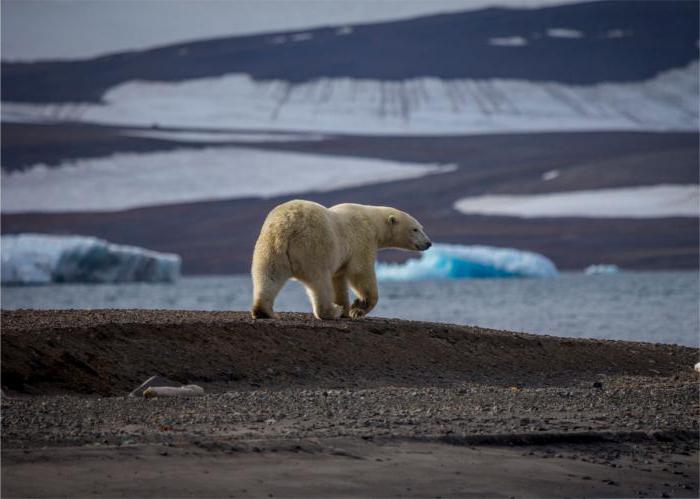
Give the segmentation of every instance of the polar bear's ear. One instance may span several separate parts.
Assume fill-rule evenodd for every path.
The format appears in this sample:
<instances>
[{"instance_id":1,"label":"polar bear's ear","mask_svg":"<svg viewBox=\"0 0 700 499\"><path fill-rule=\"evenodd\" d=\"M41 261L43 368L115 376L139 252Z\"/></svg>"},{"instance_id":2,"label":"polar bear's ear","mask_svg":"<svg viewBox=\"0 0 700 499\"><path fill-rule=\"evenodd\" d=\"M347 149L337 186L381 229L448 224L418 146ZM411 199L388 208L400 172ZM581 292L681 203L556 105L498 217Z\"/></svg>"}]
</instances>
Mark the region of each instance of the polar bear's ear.
<instances>
[{"instance_id":1,"label":"polar bear's ear","mask_svg":"<svg viewBox=\"0 0 700 499\"><path fill-rule=\"evenodd\" d=\"M397 217L393 215L390 215L387 220L390 225L395 225L399 223Z\"/></svg>"}]
</instances>

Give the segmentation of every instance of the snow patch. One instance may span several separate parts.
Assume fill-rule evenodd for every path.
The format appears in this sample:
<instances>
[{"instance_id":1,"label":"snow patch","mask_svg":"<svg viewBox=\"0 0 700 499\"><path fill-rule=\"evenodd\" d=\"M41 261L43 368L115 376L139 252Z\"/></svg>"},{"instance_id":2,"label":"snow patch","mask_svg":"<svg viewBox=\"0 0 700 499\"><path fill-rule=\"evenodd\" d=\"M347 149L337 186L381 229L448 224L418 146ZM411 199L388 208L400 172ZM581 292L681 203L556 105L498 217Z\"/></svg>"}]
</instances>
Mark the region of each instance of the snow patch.
<instances>
[{"instance_id":1,"label":"snow patch","mask_svg":"<svg viewBox=\"0 0 700 499\"><path fill-rule=\"evenodd\" d=\"M94 237L76 236L62 236L38 234L20 234L1 236L2 259L1 284L43 284L53 282L80 282L103 283L144 281L151 282L168 282L177 280L180 275L181 258L177 255L152 251L132 246L116 245Z\"/></svg>"},{"instance_id":2,"label":"snow patch","mask_svg":"<svg viewBox=\"0 0 700 499\"><path fill-rule=\"evenodd\" d=\"M302 153L262 151L235 147L211 147L198 149L180 149L172 151L147 153L120 153L105 157L69 161L51 169L39 164L23 172L2 173L2 209L3 213L34 212L113 211L146 206L209 200L251 197L267 197L314 191L329 191L370 184L394 181L454 171L455 165L410 164L384 160L317 155Z\"/></svg>"},{"instance_id":3,"label":"snow patch","mask_svg":"<svg viewBox=\"0 0 700 499\"><path fill-rule=\"evenodd\" d=\"M465 214L512 216L526 218L549 217L623 218L699 217L700 213L700 185L662 185L575 191L528 195L487 195L460 199L454 205L455 209Z\"/></svg>"},{"instance_id":4,"label":"snow patch","mask_svg":"<svg viewBox=\"0 0 700 499\"><path fill-rule=\"evenodd\" d=\"M634 33L630 30L616 29L612 29L614 30L608 30L605 34L605 38L611 39L622 38L630 36Z\"/></svg>"},{"instance_id":5,"label":"snow patch","mask_svg":"<svg viewBox=\"0 0 700 499\"><path fill-rule=\"evenodd\" d=\"M520 36L513 36L509 37L497 37L489 39L489 45L500 46L515 47L527 45L527 40Z\"/></svg>"},{"instance_id":6,"label":"snow patch","mask_svg":"<svg viewBox=\"0 0 700 499\"><path fill-rule=\"evenodd\" d=\"M304 33L300 33L294 34L290 37L292 42L296 42L309 40L313 38L313 34L308 32Z\"/></svg>"},{"instance_id":7,"label":"snow patch","mask_svg":"<svg viewBox=\"0 0 700 499\"><path fill-rule=\"evenodd\" d=\"M581 38L584 36L583 32L578 30L567 28L551 28L546 31L548 37L557 38L567 38L572 39Z\"/></svg>"},{"instance_id":8,"label":"snow patch","mask_svg":"<svg viewBox=\"0 0 700 499\"><path fill-rule=\"evenodd\" d=\"M346 35L351 34L354 30L352 26L342 26L335 31L336 36L342 36Z\"/></svg>"},{"instance_id":9,"label":"snow patch","mask_svg":"<svg viewBox=\"0 0 700 499\"><path fill-rule=\"evenodd\" d=\"M325 136L318 134L276 134L233 132L235 133L223 132L172 131L129 130L120 132L123 136L150 138L178 142L187 142L198 143L202 142L211 143L242 142L260 143L265 142L319 141L325 139Z\"/></svg>"},{"instance_id":10,"label":"snow patch","mask_svg":"<svg viewBox=\"0 0 700 499\"><path fill-rule=\"evenodd\" d=\"M30 121L43 122L80 121L150 128L154 122L162 127L283 131L308 131L321 133L398 134L462 134L551 131L616 130L698 131L698 61L684 68L667 71L647 81L630 83L606 83L582 86L520 80L443 80L435 78L420 78L394 82L340 78L325 78L301 84L291 84L285 81L256 81L244 74L232 74L214 78L195 79L177 83L133 81L116 86L105 93L105 105L87 104L44 105L17 103L2 103L2 121Z\"/></svg>"},{"instance_id":11,"label":"snow patch","mask_svg":"<svg viewBox=\"0 0 700 499\"><path fill-rule=\"evenodd\" d=\"M561 175L560 174L559 170L554 169L546 172L542 174L542 180L545 181L549 181L559 177Z\"/></svg>"},{"instance_id":12,"label":"snow patch","mask_svg":"<svg viewBox=\"0 0 700 499\"><path fill-rule=\"evenodd\" d=\"M437 243L421 254L419 259L411 259L402 264L378 263L376 267L377 279L385 281L398 281L440 279L483 278L506 277L549 277L557 275L558 271L553 262L541 254L514 249L483 246L472 246Z\"/></svg>"}]
</instances>

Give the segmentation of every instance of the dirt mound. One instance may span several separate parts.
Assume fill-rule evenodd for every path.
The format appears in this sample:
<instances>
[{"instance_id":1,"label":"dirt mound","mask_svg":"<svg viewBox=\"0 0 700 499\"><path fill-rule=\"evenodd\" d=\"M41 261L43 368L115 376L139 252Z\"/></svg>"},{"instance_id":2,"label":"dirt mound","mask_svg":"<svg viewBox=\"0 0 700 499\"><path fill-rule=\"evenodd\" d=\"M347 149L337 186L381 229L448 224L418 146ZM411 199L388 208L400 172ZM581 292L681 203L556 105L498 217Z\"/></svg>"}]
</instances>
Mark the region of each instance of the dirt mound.
<instances>
[{"instance_id":1,"label":"dirt mound","mask_svg":"<svg viewBox=\"0 0 700 499\"><path fill-rule=\"evenodd\" d=\"M36 394L65 392L108 395L125 394L149 376L158 374L183 382L195 382L234 389L295 386L368 387L386 385L431 386L465 381L518 386L564 385L596 380L600 374L667 375L692 369L698 355L698 349L670 345L562 338L491 330L473 327L369 317L361 320L319 321L306 314L282 314L282 320L252 321L247 313L139 310L80 310L46 311L2 311L2 385L10 390Z\"/></svg>"}]
</instances>

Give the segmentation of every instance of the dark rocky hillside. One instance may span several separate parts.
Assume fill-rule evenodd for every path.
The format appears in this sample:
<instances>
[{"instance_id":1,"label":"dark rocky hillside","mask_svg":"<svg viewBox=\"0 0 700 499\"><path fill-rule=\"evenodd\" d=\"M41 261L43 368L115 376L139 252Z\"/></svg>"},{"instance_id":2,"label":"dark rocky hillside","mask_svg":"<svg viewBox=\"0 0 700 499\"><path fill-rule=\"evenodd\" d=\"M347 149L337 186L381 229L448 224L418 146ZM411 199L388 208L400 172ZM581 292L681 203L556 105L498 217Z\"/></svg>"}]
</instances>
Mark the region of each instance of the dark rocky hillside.
<instances>
[{"instance_id":1,"label":"dark rocky hillside","mask_svg":"<svg viewBox=\"0 0 700 499\"><path fill-rule=\"evenodd\" d=\"M22 102L99 102L107 89L129 80L176 81L234 73L246 73L259 80L276 79L299 83L326 77L341 77L394 80L428 76L446 79L465 78L503 78L583 84L642 80L668 69L686 65L698 57L698 2L692 1L627 0L594 2L537 9L507 9L493 8L457 14L437 15L402 21L353 26L351 30L339 26L306 31L223 38L179 44L150 50L120 53L81 61L2 64L2 100ZM492 40L521 37L525 44L521 46L500 45ZM551 29L569 30L551 37Z\"/></svg>"}]
</instances>

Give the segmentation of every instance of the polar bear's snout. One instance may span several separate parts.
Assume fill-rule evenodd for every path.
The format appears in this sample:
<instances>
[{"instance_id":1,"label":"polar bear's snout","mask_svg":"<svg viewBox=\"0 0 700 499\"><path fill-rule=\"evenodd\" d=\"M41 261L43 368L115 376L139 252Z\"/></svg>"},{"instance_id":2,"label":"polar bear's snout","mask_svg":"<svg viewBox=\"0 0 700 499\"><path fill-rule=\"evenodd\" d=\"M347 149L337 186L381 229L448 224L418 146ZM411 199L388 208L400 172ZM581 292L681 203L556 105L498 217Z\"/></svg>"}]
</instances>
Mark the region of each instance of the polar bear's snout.
<instances>
[{"instance_id":1,"label":"polar bear's snout","mask_svg":"<svg viewBox=\"0 0 700 499\"><path fill-rule=\"evenodd\" d=\"M433 245L432 244L429 240L421 244L416 244L416 249L420 251L425 251L431 247Z\"/></svg>"},{"instance_id":2,"label":"polar bear's snout","mask_svg":"<svg viewBox=\"0 0 700 499\"><path fill-rule=\"evenodd\" d=\"M414 232L413 241L416 249L420 251L424 251L428 249L432 246L432 243L428 237L423 230L419 229Z\"/></svg>"}]
</instances>

